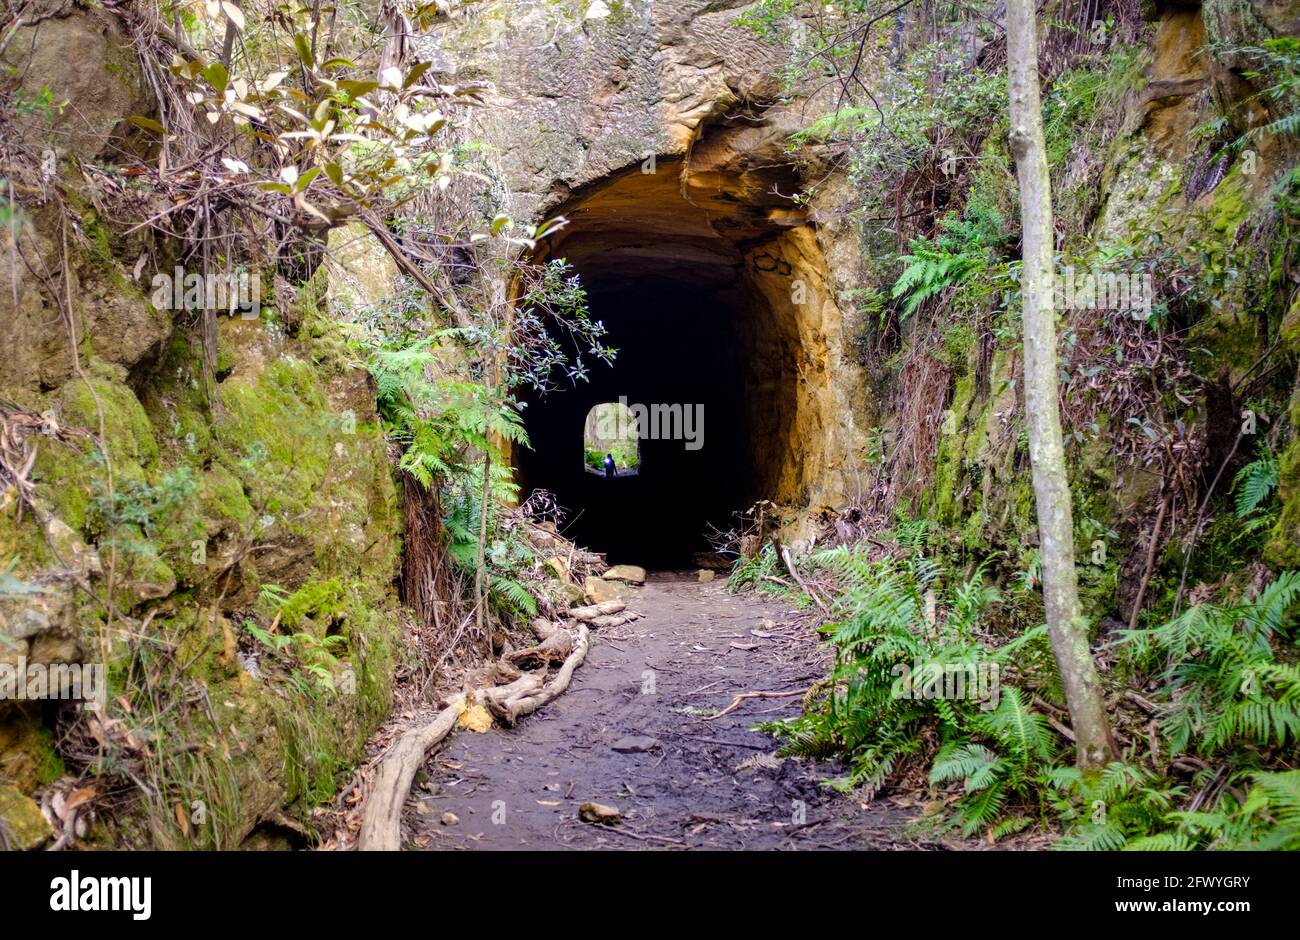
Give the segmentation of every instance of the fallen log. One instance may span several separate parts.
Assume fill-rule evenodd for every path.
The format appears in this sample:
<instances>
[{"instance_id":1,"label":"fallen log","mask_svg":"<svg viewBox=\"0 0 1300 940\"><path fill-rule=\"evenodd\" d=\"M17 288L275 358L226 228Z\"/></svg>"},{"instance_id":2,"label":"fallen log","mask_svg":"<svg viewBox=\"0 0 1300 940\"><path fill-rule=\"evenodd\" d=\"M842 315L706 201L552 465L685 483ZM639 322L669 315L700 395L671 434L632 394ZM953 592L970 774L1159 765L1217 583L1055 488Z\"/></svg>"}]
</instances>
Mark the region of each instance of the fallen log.
<instances>
[{"instance_id":1,"label":"fallen log","mask_svg":"<svg viewBox=\"0 0 1300 940\"><path fill-rule=\"evenodd\" d=\"M605 629L620 626L634 621L639 616L634 614L612 614L594 618L589 622L591 627Z\"/></svg>"},{"instance_id":2,"label":"fallen log","mask_svg":"<svg viewBox=\"0 0 1300 940\"><path fill-rule=\"evenodd\" d=\"M563 623L559 623L542 617L532 619L531 626L532 631L539 641L546 641L555 631L564 627Z\"/></svg>"},{"instance_id":3,"label":"fallen log","mask_svg":"<svg viewBox=\"0 0 1300 940\"><path fill-rule=\"evenodd\" d=\"M495 717L501 718L505 713L505 703L511 699L532 694L542 689L545 678L545 670L525 673L518 679L508 684L485 690L480 695L482 702Z\"/></svg>"},{"instance_id":4,"label":"fallen log","mask_svg":"<svg viewBox=\"0 0 1300 940\"><path fill-rule=\"evenodd\" d=\"M510 652L503 658L509 665L519 667L526 663L539 663L544 666L565 661L572 651L573 643L572 633L565 629L555 629L542 642L534 646Z\"/></svg>"},{"instance_id":5,"label":"fallen log","mask_svg":"<svg viewBox=\"0 0 1300 940\"><path fill-rule=\"evenodd\" d=\"M415 778L429 751L450 734L467 708L467 695L454 696L430 724L405 732L380 760L363 813L357 846L360 851L398 851L401 847L401 814ZM589 645L589 629L581 623L575 644L569 630L555 626L538 649L562 635L573 647L551 683L545 683L545 669L524 673L512 682L481 691L477 697L494 717L508 726L553 700L568 688L575 670L584 661ZM499 663L506 671L513 670L509 663Z\"/></svg>"}]
</instances>

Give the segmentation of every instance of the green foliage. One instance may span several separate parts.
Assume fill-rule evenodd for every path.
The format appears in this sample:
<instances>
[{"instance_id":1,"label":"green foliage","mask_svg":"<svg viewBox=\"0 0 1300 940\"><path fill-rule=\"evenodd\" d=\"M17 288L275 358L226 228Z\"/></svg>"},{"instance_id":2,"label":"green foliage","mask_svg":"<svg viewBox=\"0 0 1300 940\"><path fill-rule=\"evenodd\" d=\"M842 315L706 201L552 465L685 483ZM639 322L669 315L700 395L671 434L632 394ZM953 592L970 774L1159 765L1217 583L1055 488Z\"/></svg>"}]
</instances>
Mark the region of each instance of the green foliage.
<instances>
[{"instance_id":1,"label":"green foliage","mask_svg":"<svg viewBox=\"0 0 1300 940\"><path fill-rule=\"evenodd\" d=\"M346 637L338 635L319 636L305 631L288 634L271 633L252 620L244 620L242 628L289 672L290 681L298 685L301 691L307 692L306 680L309 676L319 689L332 692L336 689L336 677L340 664L336 652L342 651L347 645Z\"/></svg>"},{"instance_id":2,"label":"green foliage","mask_svg":"<svg viewBox=\"0 0 1300 940\"><path fill-rule=\"evenodd\" d=\"M970 206L964 219L949 214L940 221L938 234L932 239L923 237L912 239L909 254L900 255L899 260L906 266L892 287L891 297L896 300L903 299L902 316L908 317L926 300L983 274L994 264L998 251L1006 242L1005 221L999 213L993 208Z\"/></svg>"},{"instance_id":3,"label":"green foliage","mask_svg":"<svg viewBox=\"0 0 1300 940\"><path fill-rule=\"evenodd\" d=\"M391 436L404 446L400 466L427 488L438 479L467 473L473 452L490 453L496 461L503 459L497 441L528 444L521 416L513 402L495 397L489 388L480 383L450 379L431 380L425 377L434 362L431 338L405 345L374 349L368 365L378 384L378 406Z\"/></svg>"},{"instance_id":4,"label":"green foliage","mask_svg":"<svg viewBox=\"0 0 1300 940\"><path fill-rule=\"evenodd\" d=\"M1138 666L1164 664L1159 673L1169 697L1161 709L1161 728L1174 755L1191 750L1209 756L1240 745L1287 745L1300 736L1300 667L1278 658L1279 647L1287 644L1291 621L1288 613L1300 595L1300 572L1284 572L1253 598L1232 605L1198 604L1155 629L1123 632L1124 648Z\"/></svg>"},{"instance_id":5,"label":"green foliage","mask_svg":"<svg viewBox=\"0 0 1300 940\"><path fill-rule=\"evenodd\" d=\"M1266 502L1278 485L1279 477L1279 466L1276 456L1262 445L1257 458L1243 467L1238 472L1233 482L1233 488L1236 493L1235 511L1238 519L1245 519L1249 517Z\"/></svg>"},{"instance_id":6,"label":"green foliage","mask_svg":"<svg viewBox=\"0 0 1300 940\"><path fill-rule=\"evenodd\" d=\"M1074 767L1055 768L1048 773L1049 800L1055 808L1059 818L1072 828L1055 846L1064 850L1114 850L1123 848L1133 840L1163 837L1169 844L1163 845L1160 839L1146 847L1150 849L1182 847L1172 833L1156 833L1187 790L1181 786L1164 787L1151 771L1114 761L1098 774L1085 775Z\"/></svg>"},{"instance_id":7,"label":"green foliage","mask_svg":"<svg viewBox=\"0 0 1300 940\"><path fill-rule=\"evenodd\" d=\"M972 636L974 626L998 595L982 585L982 570L952 591L959 614L927 627L928 594L941 594L941 567L918 550L900 558L872 559L862 547L839 547L814 556L814 564L841 587L833 608L834 618L822 628L835 648L835 666L828 680L830 691L797 719L768 726L786 739L785 753L822 756L841 751L850 759L850 775L829 784L841 789L864 788L870 796L908 760L924 756L935 728L948 740L955 740L978 728L1009 729L1005 698L993 714L977 721L981 705L970 696L944 698L927 687L925 676L966 675L995 668L986 651ZM911 524L903 535L914 543L922 540L925 527Z\"/></svg>"},{"instance_id":8,"label":"green foliage","mask_svg":"<svg viewBox=\"0 0 1300 940\"><path fill-rule=\"evenodd\" d=\"M1250 131L1233 145L1238 148L1248 139L1256 139L1268 135L1300 135L1300 39L1289 36L1280 36L1264 40L1259 46L1218 46L1215 51L1243 56L1253 61L1254 67L1244 71L1245 77L1266 83L1262 93L1247 100L1264 99L1272 112L1280 116Z\"/></svg>"},{"instance_id":9,"label":"green foliage","mask_svg":"<svg viewBox=\"0 0 1300 940\"><path fill-rule=\"evenodd\" d=\"M507 468L498 467L491 482L492 494L488 502L486 565L490 574L488 600L500 613L513 618L531 617L537 614L537 601L519 579L520 573L533 564L534 556L531 548L520 532L507 524L509 520L502 507L517 491ZM477 476L467 476L460 479L445 502L443 523L449 538L448 549L452 561L459 569L471 573L475 570L483 500L481 482Z\"/></svg>"},{"instance_id":10,"label":"green foliage","mask_svg":"<svg viewBox=\"0 0 1300 940\"><path fill-rule=\"evenodd\" d=\"M787 590L775 580L777 573L783 567L775 546L769 541L754 556L740 559L734 567L727 581L727 589L732 592L754 589L766 591L779 590Z\"/></svg>"},{"instance_id":11,"label":"green foliage","mask_svg":"<svg viewBox=\"0 0 1300 940\"><path fill-rule=\"evenodd\" d=\"M1019 689L1009 686L1001 691L999 702L992 712L976 715L968 722L967 733L989 744L962 736L947 743L935 759L930 771L930 781L936 784L958 779L964 782L965 794L959 804L965 834L970 835L997 822L1012 797L1025 798L1031 783L1042 782L1037 775L1054 757L1055 745L1046 719L1028 708Z\"/></svg>"},{"instance_id":12,"label":"green foliage","mask_svg":"<svg viewBox=\"0 0 1300 940\"><path fill-rule=\"evenodd\" d=\"M1050 166L1057 167L1063 163L1080 137L1081 128L1085 130L1104 109L1117 103L1127 91L1139 85L1143 79L1140 51L1137 47L1117 45L1108 52L1100 67L1090 65L1065 71L1055 78L1043 99L1044 131Z\"/></svg>"}]
</instances>

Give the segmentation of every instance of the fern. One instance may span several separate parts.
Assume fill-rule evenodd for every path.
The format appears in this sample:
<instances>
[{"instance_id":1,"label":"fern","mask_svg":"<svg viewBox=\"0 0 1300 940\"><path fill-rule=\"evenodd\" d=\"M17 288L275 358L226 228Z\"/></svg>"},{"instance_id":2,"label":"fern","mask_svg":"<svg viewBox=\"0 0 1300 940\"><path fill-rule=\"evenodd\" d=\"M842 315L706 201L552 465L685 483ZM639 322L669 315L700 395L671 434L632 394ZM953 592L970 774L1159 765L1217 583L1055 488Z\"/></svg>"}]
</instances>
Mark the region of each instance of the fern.
<instances>
[{"instance_id":1,"label":"fern","mask_svg":"<svg viewBox=\"0 0 1300 940\"><path fill-rule=\"evenodd\" d=\"M1277 457L1261 446L1259 457L1242 468L1234 478L1233 487L1236 493L1235 511L1238 518L1245 519L1266 501L1279 484L1279 469Z\"/></svg>"},{"instance_id":2,"label":"fern","mask_svg":"<svg viewBox=\"0 0 1300 940\"><path fill-rule=\"evenodd\" d=\"M939 223L939 232L935 239L921 238L912 240L910 253L899 257L905 268L892 286L891 297L896 300L903 298L902 317L910 316L926 300L972 279L987 269L993 261L995 248L1005 241L1002 216L994 210L986 208L979 212L969 212L965 219L952 215L945 216Z\"/></svg>"}]
</instances>

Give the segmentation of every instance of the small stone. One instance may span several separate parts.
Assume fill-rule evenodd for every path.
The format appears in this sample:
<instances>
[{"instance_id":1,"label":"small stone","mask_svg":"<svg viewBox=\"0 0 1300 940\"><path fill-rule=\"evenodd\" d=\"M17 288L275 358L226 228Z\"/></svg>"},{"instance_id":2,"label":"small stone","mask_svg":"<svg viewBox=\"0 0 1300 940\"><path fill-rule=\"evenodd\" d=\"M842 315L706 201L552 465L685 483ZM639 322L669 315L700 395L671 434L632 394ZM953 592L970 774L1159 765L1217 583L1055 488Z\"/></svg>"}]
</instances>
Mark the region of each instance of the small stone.
<instances>
[{"instance_id":1,"label":"small stone","mask_svg":"<svg viewBox=\"0 0 1300 940\"><path fill-rule=\"evenodd\" d=\"M613 600L621 600L629 595L630 589L622 583L604 580L596 577L586 577L583 587L586 601L591 604L597 604Z\"/></svg>"},{"instance_id":2,"label":"small stone","mask_svg":"<svg viewBox=\"0 0 1300 940\"><path fill-rule=\"evenodd\" d=\"M60 664L79 663L81 659L81 648L76 639L63 633L48 633L33 640L29 659L34 662L46 664Z\"/></svg>"},{"instance_id":3,"label":"small stone","mask_svg":"<svg viewBox=\"0 0 1300 940\"><path fill-rule=\"evenodd\" d=\"M711 570L705 569L701 569L697 572L698 582L710 582L714 580L715 573Z\"/></svg>"},{"instance_id":4,"label":"small stone","mask_svg":"<svg viewBox=\"0 0 1300 940\"><path fill-rule=\"evenodd\" d=\"M552 577L565 584L570 583L570 571L568 563L566 559L558 556L553 556L544 560L543 567Z\"/></svg>"},{"instance_id":5,"label":"small stone","mask_svg":"<svg viewBox=\"0 0 1300 940\"><path fill-rule=\"evenodd\" d=\"M588 800L580 806L579 815L583 821L595 823L613 824L621 820L621 811L615 807Z\"/></svg>"},{"instance_id":6,"label":"small stone","mask_svg":"<svg viewBox=\"0 0 1300 940\"><path fill-rule=\"evenodd\" d=\"M605 581L619 581L639 585L644 584L648 575L643 567L632 565L616 565L607 570L601 577Z\"/></svg>"},{"instance_id":7,"label":"small stone","mask_svg":"<svg viewBox=\"0 0 1300 940\"><path fill-rule=\"evenodd\" d=\"M616 752L623 753L645 753L660 748L661 744L657 739L647 736L629 736L616 741L610 748Z\"/></svg>"},{"instance_id":8,"label":"small stone","mask_svg":"<svg viewBox=\"0 0 1300 940\"><path fill-rule=\"evenodd\" d=\"M595 20L604 19L610 16L611 10L609 6L602 0L594 0L588 8L584 18L586 20Z\"/></svg>"},{"instance_id":9,"label":"small stone","mask_svg":"<svg viewBox=\"0 0 1300 940\"><path fill-rule=\"evenodd\" d=\"M458 816L451 812L445 812L441 818L441 824L445 826L454 826L458 825L460 821Z\"/></svg>"}]
</instances>

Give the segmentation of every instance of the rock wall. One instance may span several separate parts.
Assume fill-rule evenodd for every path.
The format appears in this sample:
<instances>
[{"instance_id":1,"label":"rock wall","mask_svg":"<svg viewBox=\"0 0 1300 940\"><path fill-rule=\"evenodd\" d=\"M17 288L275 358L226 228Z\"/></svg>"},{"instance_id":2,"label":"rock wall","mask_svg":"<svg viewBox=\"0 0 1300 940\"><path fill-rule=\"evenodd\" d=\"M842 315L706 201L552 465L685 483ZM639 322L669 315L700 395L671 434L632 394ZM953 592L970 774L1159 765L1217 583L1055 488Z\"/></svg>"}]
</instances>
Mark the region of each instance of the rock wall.
<instances>
[{"instance_id":1,"label":"rock wall","mask_svg":"<svg viewBox=\"0 0 1300 940\"><path fill-rule=\"evenodd\" d=\"M367 735L386 714L399 643L394 582L402 518L369 376L325 311L325 272L297 293L266 276L257 318L220 318L216 385L210 401L201 386L199 343L190 313L154 307L151 280L156 272L171 274L176 250L103 215L94 194L124 183L98 164L137 144L127 116L152 113L133 53L115 17L99 9L70 6L64 14L17 33L6 54L33 100L48 88L55 107L22 137L37 153L52 150L68 212L36 193L23 201L22 264L0 266L5 346L0 362L0 413L6 425L6 455L34 487L35 509L22 505L11 486L0 499L0 665L100 664L107 671L106 707L74 721L79 704L0 700L0 824L13 845L37 846L50 832L32 800L69 770L98 769L110 779L135 779L115 801L118 811L87 838L118 845L237 846L265 820L306 812L335 793L336 773L358 760ZM299 665L290 671L262 657L245 625L271 610Z\"/></svg>"}]
</instances>

